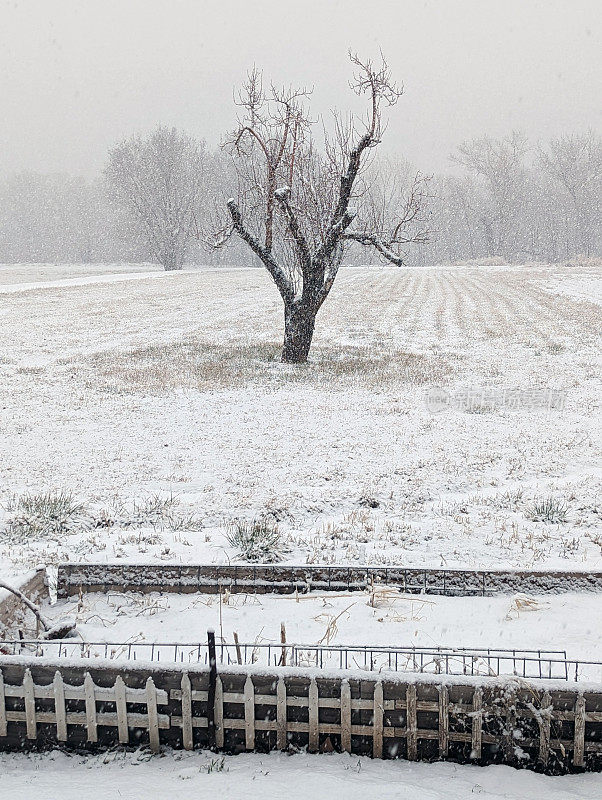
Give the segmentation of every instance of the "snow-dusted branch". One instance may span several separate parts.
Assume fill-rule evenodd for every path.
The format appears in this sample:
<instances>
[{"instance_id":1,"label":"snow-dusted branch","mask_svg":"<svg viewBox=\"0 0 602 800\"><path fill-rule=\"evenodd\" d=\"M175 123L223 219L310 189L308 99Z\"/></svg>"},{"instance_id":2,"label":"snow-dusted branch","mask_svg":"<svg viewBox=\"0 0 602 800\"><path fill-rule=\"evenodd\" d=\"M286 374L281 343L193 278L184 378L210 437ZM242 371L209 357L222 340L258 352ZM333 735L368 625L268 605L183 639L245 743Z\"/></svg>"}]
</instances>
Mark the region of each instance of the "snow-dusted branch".
<instances>
[{"instance_id":1,"label":"snow-dusted branch","mask_svg":"<svg viewBox=\"0 0 602 800\"><path fill-rule=\"evenodd\" d=\"M294 291L290 282L284 272L278 264L272 257L270 252L266 247L262 246L254 236L245 229L241 213L237 205L235 200L232 198L227 201L227 206L231 216L234 228L238 234L249 246L255 254L259 257L270 273L285 302L293 299Z\"/></svg>"},{"instance_id":2,"label":"snow-dusted branch","mask_svg":"<svg viewBox=\"0 0 602 800\"><path fill-rule=\"evenodd\" d=\"M5 582L0 580L0 588L4 589L8 591L18 598L20 602L26 606L34 615L38 621L44 633L44 638L51 639L59 639L66 638L73 635L75 630L75 623L70 621L53 625L43 615L39 607L27 598L25 594L18 589Z\"/></svg>"}]
</instances>

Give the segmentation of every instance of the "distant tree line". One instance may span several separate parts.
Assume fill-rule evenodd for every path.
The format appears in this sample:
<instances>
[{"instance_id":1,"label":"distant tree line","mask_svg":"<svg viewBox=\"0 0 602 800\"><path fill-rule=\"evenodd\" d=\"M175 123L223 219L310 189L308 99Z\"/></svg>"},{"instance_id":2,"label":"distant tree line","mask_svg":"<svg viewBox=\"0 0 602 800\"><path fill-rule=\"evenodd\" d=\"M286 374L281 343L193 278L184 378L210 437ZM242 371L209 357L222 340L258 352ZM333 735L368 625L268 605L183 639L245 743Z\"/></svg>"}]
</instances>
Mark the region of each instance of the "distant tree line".
<instances>
[{"instance_id":1,"label":"distant tree line","mask_svg":"<svg viewBox=\"0 0 602 800\"><path fill-rule=\"evenodd\" d=\"M146 138L133 137L111 149L104 174L91 181L65 174L19 173L0 180L0 262L129 262L154 261L174 270L186 263L259 265L259 261L240 238L222 236L229 220L223 216L227 199L236 194L236 168L224 150L211 151L205 144L173 129L159 128ZM497 140L487 136L463 143L451 157L449 174L422 177L403 159L379 159L369 166L367 180L374 176L379 195L372 194L370 214L383 232L392 219L407 212L406 204L418 191L419 212L406 224L399 262L423 265L494 259L510 263L566 261L576 256L602 256L602 138L595 132L562 135L543 146L532 145L518 132ZM383 260L377 249L365 250L359 241L345 253L345 263L376 263ZM258 180L255 189L259 196L262 184ZM252 170L245 179L252 182Z\"/></svg>"}]
</instances>

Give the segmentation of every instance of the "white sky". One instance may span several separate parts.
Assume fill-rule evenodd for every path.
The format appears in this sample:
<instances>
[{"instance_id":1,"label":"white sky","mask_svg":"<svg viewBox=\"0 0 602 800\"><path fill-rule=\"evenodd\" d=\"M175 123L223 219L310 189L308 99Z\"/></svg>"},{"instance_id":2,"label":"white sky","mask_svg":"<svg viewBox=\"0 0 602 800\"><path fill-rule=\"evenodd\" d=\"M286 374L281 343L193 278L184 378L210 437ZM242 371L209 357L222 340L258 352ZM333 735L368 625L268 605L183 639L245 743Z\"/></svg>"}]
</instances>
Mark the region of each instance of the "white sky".
<instances>
[{"instance_id":1,"label":"white sky","mask_svg":"<svg viewBox=\"0 0 602 800\"><path fill-rule=\"evenodd\" d=\"M537 140L568 131L601 128L602 0L297 0L43 0L0 0L0 173L29 169L92 174L103 166L108 147L116 140L162 123L176 125L215 144L233 122L232 91L254 62L278 83L300 83L314 87L313 110L324 114L333 104L342 110L358 106L347 86L351 70L345 54L350 47L363 55L377 55L381 47L406 93L390 117L386 148L406 155L424 170L445 170L449 152L464 139L487 132L498 136L518 127Z\"/></svg>"}]
</instances>

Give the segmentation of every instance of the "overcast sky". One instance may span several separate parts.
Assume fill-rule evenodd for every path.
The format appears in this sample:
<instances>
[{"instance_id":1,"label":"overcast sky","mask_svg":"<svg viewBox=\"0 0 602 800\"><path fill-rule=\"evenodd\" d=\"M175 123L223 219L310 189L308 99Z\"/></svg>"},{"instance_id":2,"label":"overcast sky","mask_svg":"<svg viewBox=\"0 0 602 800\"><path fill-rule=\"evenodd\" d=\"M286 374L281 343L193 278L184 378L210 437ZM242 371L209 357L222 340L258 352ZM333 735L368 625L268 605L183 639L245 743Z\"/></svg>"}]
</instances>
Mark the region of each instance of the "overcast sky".
<instances>
[{"instance_id":1,"label":"overcast sky","mask_svg":"<svg viewBox=\"0 0 602 800\"><path fill-rule=\"evenodd\" d=\"M600 63L602 0L265 0L0 0L0 173L26 169L93 174L103 166L108 146L117 140L161 123L178 126L215 144L233 122L232 90L254 63L277 82L314 86L313 110L323 114L332 106L357 109L357 102L347 87L351 69L346 56L348 48L373 57L381 48L406 93L389 118L387 149L404 154L424 170L445 170L449 153L464 139L485 133L502 135L516 128L539 140L567 131L601 128L602 86Z\"/></svg>"}]
</instances>

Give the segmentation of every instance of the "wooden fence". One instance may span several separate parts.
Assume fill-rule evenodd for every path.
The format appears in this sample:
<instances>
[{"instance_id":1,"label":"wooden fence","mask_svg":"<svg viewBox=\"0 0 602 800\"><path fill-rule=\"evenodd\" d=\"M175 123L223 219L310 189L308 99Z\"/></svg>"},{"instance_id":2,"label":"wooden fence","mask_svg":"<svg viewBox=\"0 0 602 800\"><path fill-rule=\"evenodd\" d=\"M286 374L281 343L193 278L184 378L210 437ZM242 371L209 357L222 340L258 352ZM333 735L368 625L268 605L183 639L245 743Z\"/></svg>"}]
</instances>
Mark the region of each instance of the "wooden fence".
<instances>
[{"instance_id":1,"label":"wooden fence","mask_svg":"<svg viewBox=\"0 0 602 800\"><path fill-rule=\"evenodd\" d=\"M551 772L602 768L602 690L585 690L578 685L493 679L443 679L439 676L320 673L280 668L265 670L227 669L211 681L210 670L151 665L72 664L6 656L0 658L0 749L53 746L57 743L80 747L148 744L155 753L162 744L183 748L209 747L230 752L308 747L309 752L338 751L381 757L521 765Z\"/></svg>"},{"instance_id":2,"label":"wooden fence","mask_svg":"<svg viewBox=\"0 0 602 800\"><path fill-rule=\"evenodd\" d=\"M262 593L269 592L289 593L311 591L343 591L366 590L379 583L397 587L404 592L462 596L509 594L520 592L549 593L585 591L602 592L602 572L552 572L497 570L482 571L433 569L427 570L398 567L245 565L181 565L160 563L156 564L63 564L58 567L58 597L74 595L80 592L133 591L198 592L217 593L221 591Z\"/></svg>"}]
</instances>

